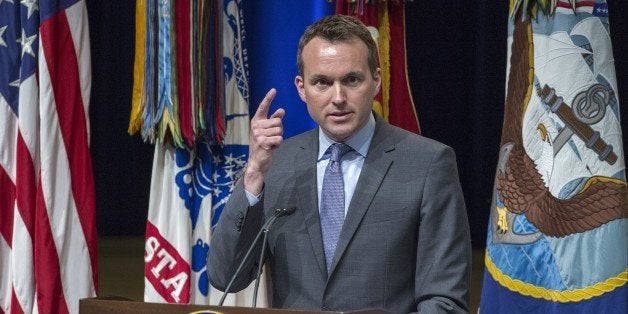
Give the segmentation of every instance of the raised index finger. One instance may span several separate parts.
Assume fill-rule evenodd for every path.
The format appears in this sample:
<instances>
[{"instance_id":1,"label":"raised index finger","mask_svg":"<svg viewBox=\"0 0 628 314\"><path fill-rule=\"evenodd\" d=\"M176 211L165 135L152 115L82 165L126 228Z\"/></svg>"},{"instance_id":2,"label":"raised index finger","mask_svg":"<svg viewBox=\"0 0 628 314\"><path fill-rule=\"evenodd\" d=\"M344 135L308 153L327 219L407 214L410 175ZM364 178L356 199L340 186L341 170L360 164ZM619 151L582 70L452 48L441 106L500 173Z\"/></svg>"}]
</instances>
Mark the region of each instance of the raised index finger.
<instances>
[{"instance_id":1,"label":"raised index finger","mask_svg":"<svg viewBox=\"0 0 628 314\"><path fill-rule=\"evenodd\" d=\"M253 118L259 119L263 119L268 118L268 114L270 105L276 94L276 90L272 87L267 93L262 101L259 105L255 114Z\"/></svg>"}]
</instances>

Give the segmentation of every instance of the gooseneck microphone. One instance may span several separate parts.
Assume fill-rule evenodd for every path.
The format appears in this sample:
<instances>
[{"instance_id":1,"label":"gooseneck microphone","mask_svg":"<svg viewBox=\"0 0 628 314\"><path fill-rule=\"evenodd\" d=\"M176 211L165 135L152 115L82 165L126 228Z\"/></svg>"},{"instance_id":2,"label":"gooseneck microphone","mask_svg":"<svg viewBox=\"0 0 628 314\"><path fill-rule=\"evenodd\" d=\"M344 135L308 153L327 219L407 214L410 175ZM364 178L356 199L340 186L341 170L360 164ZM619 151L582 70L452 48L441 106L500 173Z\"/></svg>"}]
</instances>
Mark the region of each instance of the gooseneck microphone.
<instances>
[{"instance_id":1,"label":"gooseneck microphone","mask_svg":"<svg viewBox=\"0 0 628 314\"><path fill-rule=\"evenodd\" d=\"M257 272L254 292L252 306L254 309L256 306L257 292L264 258L267 236L269 230L276 220L277 218L290 215L295 212L296 208L292 207L288 208L277 208L274 213L264 224L249 247L247 251L225 289L219 302L218 306L222 306L227 295L232 285L242 269L246 261L247 261L261 236L264 235Z\"/></svg>"}]
</instances>

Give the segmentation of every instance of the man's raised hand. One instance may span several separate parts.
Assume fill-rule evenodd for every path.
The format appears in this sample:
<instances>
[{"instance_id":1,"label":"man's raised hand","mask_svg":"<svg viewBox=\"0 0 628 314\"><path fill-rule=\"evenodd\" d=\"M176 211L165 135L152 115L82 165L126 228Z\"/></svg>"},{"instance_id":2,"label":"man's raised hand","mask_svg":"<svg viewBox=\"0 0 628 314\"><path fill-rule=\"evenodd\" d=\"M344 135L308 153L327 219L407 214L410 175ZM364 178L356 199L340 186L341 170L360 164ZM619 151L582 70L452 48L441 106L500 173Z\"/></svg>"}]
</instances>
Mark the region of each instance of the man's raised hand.
<instances>
[{"instance_id":1,"label":"man's raised hand","mask_svg":"<svg viewBox=\"0 0 628 314\"><path fill-rule=\"evenodd\" d=\"M281 108L277 109L270 117L268 116L270 105L276 94L276 90L273 88L268 91L251 120L250 131L249 156L247 167L244 177L244 186L247 191L255 195L259 195L263 188L264 178L269 169L271 164L273 151L280 146L283 140L283 126L282 119L285 114L285 110Z\"/></svg>"}]
</instances>

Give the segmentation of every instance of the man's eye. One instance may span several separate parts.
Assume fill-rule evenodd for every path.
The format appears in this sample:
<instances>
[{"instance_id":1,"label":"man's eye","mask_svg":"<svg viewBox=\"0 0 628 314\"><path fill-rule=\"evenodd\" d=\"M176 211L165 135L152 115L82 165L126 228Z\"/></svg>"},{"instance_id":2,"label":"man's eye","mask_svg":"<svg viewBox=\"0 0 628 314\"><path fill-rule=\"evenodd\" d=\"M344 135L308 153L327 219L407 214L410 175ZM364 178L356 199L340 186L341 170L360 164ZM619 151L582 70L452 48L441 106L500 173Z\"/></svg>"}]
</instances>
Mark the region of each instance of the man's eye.
<instances>
[{"instance_id":1,"label":"man's eye","mask_svg":"<svg viewBox=\"0 0 628 314\"><path fill-rule=\"evenodd\" d=\"M361 82L361 79L359 77L353 76L351 76L347 78L346 77L345 81L347 85L355 87L356 86Z\"/></svg>"},{"instance_id":2,"label":"man's eye","mask_svg":"<svg viewBox=\"0 0 628 314\"><path fill-rule=\"evenodd\" d=\"M327 80L319 79L314 82L314 85L318 87L328 87L326 86L330 85L328 81Z\"/></svg>"}]
</instances>

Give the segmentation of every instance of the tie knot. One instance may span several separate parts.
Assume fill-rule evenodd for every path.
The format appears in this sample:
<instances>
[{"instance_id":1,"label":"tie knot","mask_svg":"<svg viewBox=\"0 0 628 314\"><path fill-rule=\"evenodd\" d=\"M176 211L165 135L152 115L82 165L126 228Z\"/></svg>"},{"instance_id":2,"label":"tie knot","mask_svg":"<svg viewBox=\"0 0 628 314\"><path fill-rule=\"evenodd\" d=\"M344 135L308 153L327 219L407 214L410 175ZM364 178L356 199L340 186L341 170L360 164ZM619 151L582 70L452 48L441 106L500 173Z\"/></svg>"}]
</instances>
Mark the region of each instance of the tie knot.
<instances>
[{"instance_id":1,"label":"tie knot","mask_svg":"<svg viewBox=\"0 0 628 314\"><path fill-rule=\"evenodd\" d=\"M331 154L330 160L334 162L339 162L343 156L343 155L352 150L352 148L348 145L344 143L335 143L330 146Z\"/></svg>"}]
</instances>

